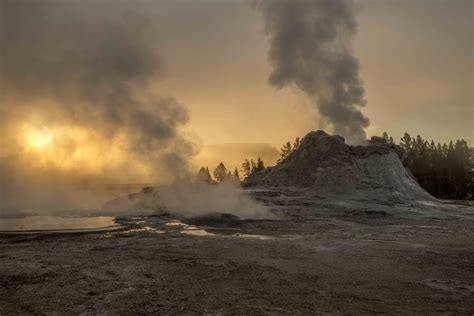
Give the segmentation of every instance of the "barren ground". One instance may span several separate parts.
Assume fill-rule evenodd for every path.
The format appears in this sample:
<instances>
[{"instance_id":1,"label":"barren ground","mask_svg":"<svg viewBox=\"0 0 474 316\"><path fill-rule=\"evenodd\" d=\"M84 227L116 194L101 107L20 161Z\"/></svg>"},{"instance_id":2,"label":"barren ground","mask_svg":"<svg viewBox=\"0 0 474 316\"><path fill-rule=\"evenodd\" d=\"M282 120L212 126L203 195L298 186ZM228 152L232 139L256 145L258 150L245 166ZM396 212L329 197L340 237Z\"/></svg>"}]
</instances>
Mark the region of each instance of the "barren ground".
<instances>
[{"instance_id":1,"label":"barren ground","mask_svg":"<svg viewBox=\"0 0 474 316\"><path fill-rule=\"evenodd\" d=\"M229 217L181 221L169 215L119 219L124 228L116 231L88 233L60 233L4 234L0 236L0 314L111 314L277 314L369 314L386 312L392 314L433 314L472 315L474 311L474 221L462 218L442 219L431 218L403 219L381 213L350 210L330 217L315 213L310 217L311 206L287 207L282 220L252 220L238 221Z\"/></svg>"}]
</instances>

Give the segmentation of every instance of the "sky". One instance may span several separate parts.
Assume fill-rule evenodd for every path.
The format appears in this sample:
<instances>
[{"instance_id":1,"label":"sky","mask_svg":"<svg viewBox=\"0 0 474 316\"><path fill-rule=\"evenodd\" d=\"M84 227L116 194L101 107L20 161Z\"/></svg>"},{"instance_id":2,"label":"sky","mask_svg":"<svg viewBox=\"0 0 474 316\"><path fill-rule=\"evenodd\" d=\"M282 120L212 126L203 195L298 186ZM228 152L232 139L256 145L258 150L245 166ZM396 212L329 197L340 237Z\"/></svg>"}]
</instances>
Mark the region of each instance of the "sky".
<instances>
[{"instance_id":1,"label":"sky","mask_svg":"<svg viewBox=\"0 0 474 316\"><path fill-rule=\"evenodd\" d=\"M474 0L356 0L345 15L331 6L335 3L350 4L350 1L299 1L301 14L308 5L308 19L320 11L335 15L325 33L306 33L321 35L323 40L306 45L307 39L297 33L280 42L287 18L299 28L298 14L292 16L285 5L272 7L269 0L136 0L33 1L23 0L0 0L0 81L2 88L0 98L0 171L4 179L36 179L50 175L49 180L98 177L107 182L144 182L182 177L185 169L227 161L232 169L247 155L261 155L273 162L279 152L271 148L317 129L333 132L334 113L323 112L315 103L329 102L333 91L319 81L318 77L307 79L321 70L322 75L346 61L353 71L350 78L342 78L341 85L354 84L356 94L365 88L365 94L350 96L359 99L349 106L349 114L358 116L368 137L386 132L398 140L405 132L442 142L463 137L473 147L474 139ZM313 63L313 55L306 55L296 63L286 59L292 44L321 53L319 63ZM268 80L277 73L278 80ZM290 8L295 2L286 2Z\"/></svg>"},{"instance_id":2,"label":"sky","mask_svg":"<svg viewBox=\"0 0 474 316\"><path fill-rule=\"evenodd\" d=\"M169 35L160 39L162 52L167 65L167 75L160 87L176 96L188 106L191 119L189 129L199 135L205 144L244 142L265 142L278 144L321 127L315 119L318 114L312 109L306 96L296 89L289 87L278 90L267 83L268 76L271 71L267 56L269 46L260 14L245 1L178 1L176 5L169 3L164 11L162 6L149 14L156 15L155 23ZM406 132L443 142L459 138L465 138L471 146L474 142L474 1L446 0L361 0L356 2L358 29L353 41L354 54L360 61L362 78L366 91L367 104L362 110L371 120L367 135L380 135L384 130L398 139Z\"/></svg>"}]
</instances>

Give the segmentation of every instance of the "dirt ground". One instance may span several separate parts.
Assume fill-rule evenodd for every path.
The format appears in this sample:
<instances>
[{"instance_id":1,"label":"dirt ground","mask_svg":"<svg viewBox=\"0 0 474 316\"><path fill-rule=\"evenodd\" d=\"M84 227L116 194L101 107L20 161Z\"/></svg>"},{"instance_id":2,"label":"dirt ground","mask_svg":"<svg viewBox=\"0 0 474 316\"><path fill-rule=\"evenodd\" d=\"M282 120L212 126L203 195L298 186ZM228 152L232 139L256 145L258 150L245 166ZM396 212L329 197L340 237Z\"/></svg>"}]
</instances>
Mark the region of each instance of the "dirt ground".
<instances>
[{"instance_id":1,"label":"dirt ground","mask_svg":"<svg viewBox=\"0 0 474 316\"><path fill-rule=\"evenodd\" d=\"M61 233L1 234L0 239L0 315L49 314L58 315L71 314L94 315L172 314L303 315L328 314L419 314L472 315L474 311L474 221L460 218L444 219L407 219L381 216L384 214L353 211L330 217L319 214L308 216L293 210L278 220L239 220L231 216L204 217L185 220L168 215L117 219L123 226L116 231L84 233Z\"/></svg>"}]
</instances>

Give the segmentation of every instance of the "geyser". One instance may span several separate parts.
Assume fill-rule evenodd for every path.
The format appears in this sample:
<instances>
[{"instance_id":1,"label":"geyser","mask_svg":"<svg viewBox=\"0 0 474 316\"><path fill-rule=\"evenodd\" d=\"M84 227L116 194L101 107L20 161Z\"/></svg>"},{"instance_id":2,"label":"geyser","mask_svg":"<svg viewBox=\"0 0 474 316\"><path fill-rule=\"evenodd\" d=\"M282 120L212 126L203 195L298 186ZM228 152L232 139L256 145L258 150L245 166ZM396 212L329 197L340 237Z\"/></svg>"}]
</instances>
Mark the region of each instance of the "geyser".
<instances>
[{"instance_id":1,"label":"geyser","mask_svg":"<svg viewBox=\"0 0 474 316\"><path fill-rule=\"evenodd\" d=\"M410 173L402 164L400 156L404 154L397 145L386 143L377 143L366 146L351 146L346 144L343 137L336 135L330 135L322 131L314 131L307 134L301 141L299 147L295 150L278 165L253 174L245 180L244 185L249 186L260 185L270 187L290 187L305 188L309 192L319 195L328 196L339 195L343 197L353 197L354 195L366 198L386 199L394 196L403 199L433 200L434 198L420 186Z\"/></svg>"},{"instance_id":2,"label":"geyser","mask_svg":"<svg viewBox=\"0 0 474 316\"><path fill-rule=\"evenodd\" d=\"M366 140L366 134L364 129L369 126L369 119L363 115L359 108L365 105L363 84L359 74L359 61L353 55L351 49L351 40L357 30L357 26L351 1L345 0L264 0L258 3L265 20L265 29L270 39L270 49L268 55L272 68L269 80L270 84L279 88L289 85L294 85L308 95L319 111L322 126L329 125L335 133L343 136L352 144L363 144Z\"/></svg>"}]
</instances>

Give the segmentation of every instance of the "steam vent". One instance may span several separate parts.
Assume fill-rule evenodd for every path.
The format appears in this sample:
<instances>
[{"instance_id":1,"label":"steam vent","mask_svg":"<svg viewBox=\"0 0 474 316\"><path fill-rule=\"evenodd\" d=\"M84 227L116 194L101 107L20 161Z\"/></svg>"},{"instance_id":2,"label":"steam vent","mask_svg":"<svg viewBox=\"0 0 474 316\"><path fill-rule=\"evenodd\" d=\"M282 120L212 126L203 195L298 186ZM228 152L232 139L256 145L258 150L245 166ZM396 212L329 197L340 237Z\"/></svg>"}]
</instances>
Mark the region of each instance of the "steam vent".
<instances>
[{"instance_id":1,"label":"steam vent","mask_svg":"<svg viewBox=\"0 0 474 316\"><path fill-rule=\"evenodd\" d=\"M351 146L346 144L343 137L336 135L330 135L322 130L309 132L302 140L300 146L278 165L268 168L252 175L245 180L244 186L258 186L283 187L290 186L310 189L316 193L329 194L353 194L376 195L381 194L398 195L405 198L432 200L432 196L419 186L416 180L402 164L401 159L403 152L399 146L383 142L374 142L367 146Z\"/></svg>"}]
</instances>

